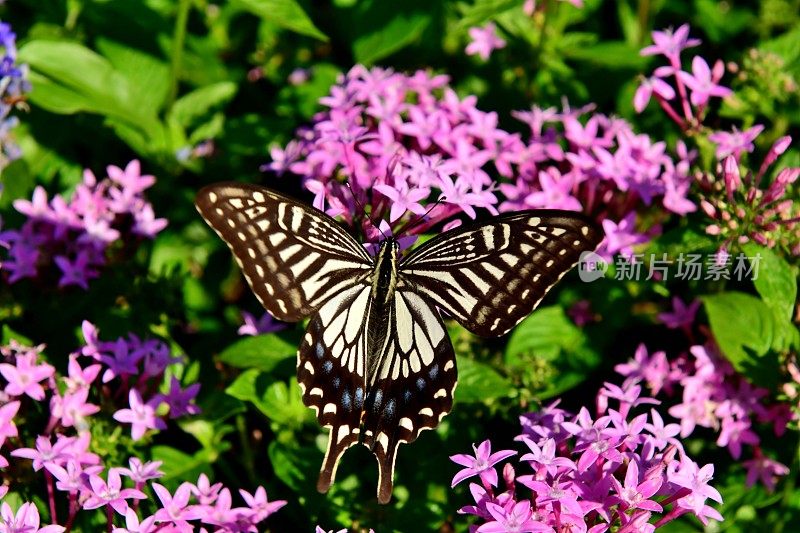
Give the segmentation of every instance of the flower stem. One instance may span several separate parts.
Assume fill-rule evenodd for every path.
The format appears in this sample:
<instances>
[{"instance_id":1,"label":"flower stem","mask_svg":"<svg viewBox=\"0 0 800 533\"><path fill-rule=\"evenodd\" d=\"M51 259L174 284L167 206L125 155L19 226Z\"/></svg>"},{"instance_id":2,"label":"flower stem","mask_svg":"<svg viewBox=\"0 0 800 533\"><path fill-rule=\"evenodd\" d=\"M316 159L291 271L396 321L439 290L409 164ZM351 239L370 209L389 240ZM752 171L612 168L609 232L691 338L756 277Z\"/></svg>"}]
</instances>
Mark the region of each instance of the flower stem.
<instances>
[{"instance_id":1,"label":"flower stem","mask_svg":"<svg viewBox=\"0 0 800 533\"><path fill-rule=\"evenodd\" d=\"M114 512L111 506L112 505L106 505L107 525L106 529L107 533L112 533L113 527L113 516Z\"/></svg>"},{"instance_id":2,"label":"flower stem","mask_svg":"<svg viewBox=\"0 0 800 533\"><path fill-rule=\"evenodd\" d=\"M46 468L45 470L45 475L47 487L48 499L49 507L51 518L51 524L58 524L55 498L53 476Z\"/></svg>"}]
</instances>

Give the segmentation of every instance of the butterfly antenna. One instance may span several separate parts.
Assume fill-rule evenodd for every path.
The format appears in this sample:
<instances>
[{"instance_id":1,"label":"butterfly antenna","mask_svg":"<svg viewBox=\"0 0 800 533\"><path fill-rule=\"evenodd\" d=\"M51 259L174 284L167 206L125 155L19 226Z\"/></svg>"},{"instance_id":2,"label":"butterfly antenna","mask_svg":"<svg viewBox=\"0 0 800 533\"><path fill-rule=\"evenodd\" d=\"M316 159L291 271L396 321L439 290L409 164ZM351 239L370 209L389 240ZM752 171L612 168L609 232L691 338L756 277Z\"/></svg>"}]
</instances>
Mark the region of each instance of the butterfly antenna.
<instances>
[{"instance_id":1,"label":"butterfly antenna","mask_svg":"<svg viewBox=\"0 0 800 533\"><path fill-rule=\"evenodd\" d=\"M423 215L418 215L414 218L410 220L399 229L395 234L399 235L405 232L409 232L427 218L430 213L439 205L446 200L446 196L440 196L426 211Z\"/></svg>"},{"instance_id":2,"label":"butterfly antenna","mask_svg":"<svg viewBox=\"0 0 800 533\"><path fill-rule=\"evenodd\" d=\"M366 210L364 206L358 199L352 187L348 181L345 182L346 187L350 190L351 194L356 205L361 212L364 216L366 221L373 227L379 231L383 237L384 241L388 239L388 237L378 225L374 223L369 215L367 215Z\"/></svg>"}]
</instances>

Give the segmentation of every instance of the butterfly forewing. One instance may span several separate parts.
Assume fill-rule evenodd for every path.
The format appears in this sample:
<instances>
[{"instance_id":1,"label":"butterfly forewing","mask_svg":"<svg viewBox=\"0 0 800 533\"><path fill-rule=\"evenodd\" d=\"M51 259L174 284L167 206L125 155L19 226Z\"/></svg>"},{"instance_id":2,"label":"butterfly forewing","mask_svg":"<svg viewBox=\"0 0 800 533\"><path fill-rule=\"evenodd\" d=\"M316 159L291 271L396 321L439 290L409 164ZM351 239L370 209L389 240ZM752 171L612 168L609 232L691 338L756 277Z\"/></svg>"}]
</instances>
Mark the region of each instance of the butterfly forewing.
<instances>
[{"instance_id":1,"label":"butterfly forewing","mask_svg":"<svg viewBox=\"0 0 800 533\"><path fill-rule=\"evenodd\" d=\"M559 279L577 263L582 252L595 249L602 239L602 233L595 223L578 213L541 210L502 215L485 224L469 226L445 233L423 244L401 263L399 273L402 283L414 288L452 316L465 328L481 336L498 336L506 333L530 313Z\"/></svg>"},{"instance_id":2,"label":"butterfly forewing","mask_svg":"<svg viewBox=\"0 0 800 533\"><path fill-rule=\"evenodd\" d=\"M329 216L264 188L246 184L224 183L203 188L197 195L196 204L204 219L230 247L248 283L262 304L272 315L281 320L295 322L307 317L337 293L352 286L372 273L372 260L360 244Z\"/></svg>"}]
</instances>

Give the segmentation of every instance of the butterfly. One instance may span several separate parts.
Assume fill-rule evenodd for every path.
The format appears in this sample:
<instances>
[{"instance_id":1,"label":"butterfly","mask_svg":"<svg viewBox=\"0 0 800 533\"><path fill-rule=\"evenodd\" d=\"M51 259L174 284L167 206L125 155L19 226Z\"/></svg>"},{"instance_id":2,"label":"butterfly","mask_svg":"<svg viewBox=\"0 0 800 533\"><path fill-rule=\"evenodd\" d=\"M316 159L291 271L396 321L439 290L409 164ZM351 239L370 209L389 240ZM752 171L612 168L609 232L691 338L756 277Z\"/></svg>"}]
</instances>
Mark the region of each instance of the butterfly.
<instances>
[{"instance_id":1,"label":"butterfly","mask_svg":"<svg viewBox=\"0 0 800 533\"><path fill-rule=\"evenodd\" d=\"M333 482L341 455L359 441L371 450L379 461L378 500L385 504L391 499L395 459L399 444L413 442L422 430L435 428L451 409L457 380L455 355L440 310L474 334L489 337L504 335L531 313L551 288L577 263L582 252L594 250L603 237L598 224L579 213L557 210L536 210L503 214L486 222L460 227L437 235L401 258L398 242L392 236L382 241L374 257L335 220L323 212L261 186L229 182L211 185L199 191L195 204L203 218L229 246L247 282L265 309L279 320L291 322L310 319L297 355L297 376L305 404L315 410L318 423L331 429L317 487L320 492L326 492Z\"/></svg>"}]
</instances>

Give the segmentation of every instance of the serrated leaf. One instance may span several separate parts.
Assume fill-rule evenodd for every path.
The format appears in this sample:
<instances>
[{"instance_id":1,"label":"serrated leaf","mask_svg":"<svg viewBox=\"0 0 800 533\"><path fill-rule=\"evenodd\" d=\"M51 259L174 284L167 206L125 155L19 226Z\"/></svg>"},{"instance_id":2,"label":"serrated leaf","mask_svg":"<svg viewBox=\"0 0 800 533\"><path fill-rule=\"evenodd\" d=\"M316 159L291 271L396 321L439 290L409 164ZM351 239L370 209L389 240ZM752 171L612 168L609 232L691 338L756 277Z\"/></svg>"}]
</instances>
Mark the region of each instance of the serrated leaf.
<instances>
[{"instance_id":1,"label":"serrated leaf","mask_svg":"<svg viewBox=\"0 0 800 533\"><path fill-rule=\"evenodd\" d=\"M219 357L220 361L237 368L251 368L266 372L270 372L280 363L295 356L299 342L296 334L286 332L281 334L273 333L243 338L235 342L220 353Z\"/></svg>"},{"instance_id":2,"label":"serrated leaf","mask_svg":"<svg viewBox=\"0 0 800 533\"><path fill-rule=\"evenodd\" d=\"M307 14L299 4L293 0L237 0L235 1L245 9L269 22L298 33L324 41L328 42L328 37L316 27Z\"/></svg>"},{"instance_id":3,"label":"serrated leaf","mask_svg":"<svg viewBox=\"0 0 800 533\"><path fill-rule=\"evenodd\" d=\"M455 401L467 403L476 402L484 402L490 400L512 396L515 391L513 384L488 365L469 358L461 358L458 362L458 385L454 395Z\"/></svg>"},{"instance_id":4,"label":"serrated leaf","mask_svg":"<svg viewBox=\"0 0 800 533\"><path fill-rule=\"evenodd\" d=\"M742 248L753 268L753 275L752 280L757 291L767 305L776 309L781 320L791 321L794 314L797 295L797 278L791 266L773 250L754 243L746 243Z\"/></svg>"}]
</instances>

